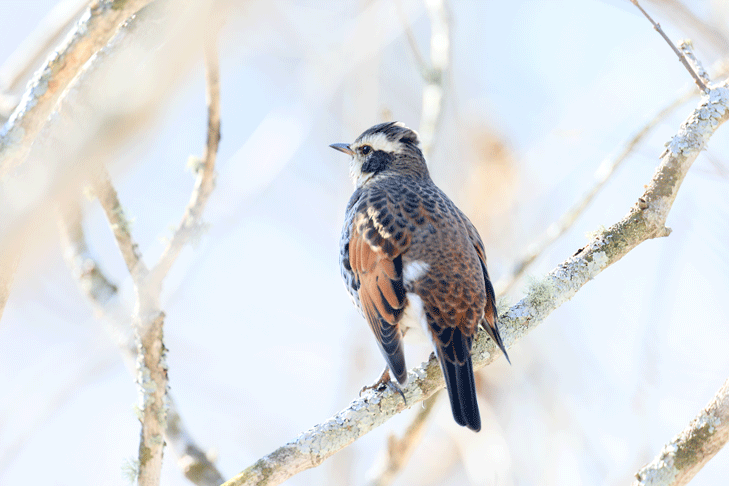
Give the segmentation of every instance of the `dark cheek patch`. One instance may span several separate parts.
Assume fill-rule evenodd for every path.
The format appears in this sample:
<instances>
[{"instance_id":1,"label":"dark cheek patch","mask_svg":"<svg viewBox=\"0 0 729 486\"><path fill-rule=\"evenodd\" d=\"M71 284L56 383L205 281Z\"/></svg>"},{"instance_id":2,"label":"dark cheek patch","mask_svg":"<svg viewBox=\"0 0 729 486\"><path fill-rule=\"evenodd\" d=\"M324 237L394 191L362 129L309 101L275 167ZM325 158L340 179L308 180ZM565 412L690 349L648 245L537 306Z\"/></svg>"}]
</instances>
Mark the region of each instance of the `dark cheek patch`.
<instances>
[{"instance_id":1,"label":"dark cheek patch","mask_svg":"<svg viewBox=\"0 0 729 486\"><path fill-rule=\"evenodd\" d=\"M361 169L363 173L371 173L376 174L386 169L392 161L394 157L392 154L379 150L375 150L364 163Z\"/></svg>"}]
</instances>

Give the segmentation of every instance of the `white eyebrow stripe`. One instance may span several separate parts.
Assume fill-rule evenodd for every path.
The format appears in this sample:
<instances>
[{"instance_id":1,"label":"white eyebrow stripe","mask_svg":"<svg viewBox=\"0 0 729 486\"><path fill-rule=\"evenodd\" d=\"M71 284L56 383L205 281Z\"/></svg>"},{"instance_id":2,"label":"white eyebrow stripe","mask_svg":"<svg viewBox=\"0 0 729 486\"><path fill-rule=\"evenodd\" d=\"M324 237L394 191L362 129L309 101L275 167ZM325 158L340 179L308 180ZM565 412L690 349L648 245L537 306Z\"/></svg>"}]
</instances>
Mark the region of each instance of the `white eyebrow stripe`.
<instances>
[{"instance_id":1,"label":"white eyebrow stripe","mask_svg":"<svg viewBox=\"0 0 729 486\"><path fill-rule=\"evenodd\" d=\"M375 150L379 150L391 153L396 153L400 151L401 145L399 141L390 141L384 134L376 133L377 134L368 135L358 142L353 145L353 150L364 145L370 145Z\"/></svg>"}]
</instances>

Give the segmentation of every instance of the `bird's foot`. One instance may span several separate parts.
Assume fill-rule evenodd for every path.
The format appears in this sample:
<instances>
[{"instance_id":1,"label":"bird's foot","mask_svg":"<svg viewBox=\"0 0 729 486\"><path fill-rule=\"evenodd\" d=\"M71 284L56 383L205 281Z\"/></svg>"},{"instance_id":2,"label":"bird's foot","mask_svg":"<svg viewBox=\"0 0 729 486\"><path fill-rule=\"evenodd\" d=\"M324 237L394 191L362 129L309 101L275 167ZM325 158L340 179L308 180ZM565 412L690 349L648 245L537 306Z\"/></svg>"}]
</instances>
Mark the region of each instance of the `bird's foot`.
<instances>
[{"instance_id":1,"label":"bird's foot","mask_svg":"<svg viewBox=\"0 0 729 486\"><path fill-rule=\"evenodd\" d=\"M404 393L400 387L394 382L391 379L389 371L389 367L386 367L378 380L373 384L369 386L364 386L360 391L360 396L367 390L383 391L385 388L389 387L399 393L403 399L404 402L407 406L407 401L405 397Z\"/></svg>"}]
</instances>

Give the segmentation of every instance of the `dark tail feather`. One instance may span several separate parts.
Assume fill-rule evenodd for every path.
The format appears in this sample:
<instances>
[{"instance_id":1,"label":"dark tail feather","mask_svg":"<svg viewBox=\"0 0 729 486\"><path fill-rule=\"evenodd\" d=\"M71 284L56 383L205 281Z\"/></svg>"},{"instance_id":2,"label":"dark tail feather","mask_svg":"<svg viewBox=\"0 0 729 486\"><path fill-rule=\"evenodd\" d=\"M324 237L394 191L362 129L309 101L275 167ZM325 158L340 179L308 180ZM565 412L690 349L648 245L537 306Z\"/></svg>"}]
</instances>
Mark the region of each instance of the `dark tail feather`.
<instances>
[{"instance_id":1,"label":"dark tail feather","mask_svg":"<svg viewBox=\"0 0 729 486\"><path fill-rule=\"evenodd\" d=\"M452 411L455 421L459 424L477 432L481 429L481 423L476 394L475 383L470 355L463 364L459 364L440 358L441 366L444 375Z\"/></svg>"}]
</instances>

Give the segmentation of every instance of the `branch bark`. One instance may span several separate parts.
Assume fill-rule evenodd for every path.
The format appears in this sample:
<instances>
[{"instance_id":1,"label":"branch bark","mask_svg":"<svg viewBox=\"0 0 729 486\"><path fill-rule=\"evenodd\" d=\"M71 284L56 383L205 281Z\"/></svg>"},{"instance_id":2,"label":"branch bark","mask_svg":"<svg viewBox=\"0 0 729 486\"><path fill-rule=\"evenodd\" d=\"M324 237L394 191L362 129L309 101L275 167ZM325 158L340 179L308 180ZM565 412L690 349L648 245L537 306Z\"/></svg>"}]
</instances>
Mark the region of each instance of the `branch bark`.
<instances>
[{"instance_id":1,"label":"branch bark","mask_svg":"<svg viewBox=\"0 0 729 486\"><path fill-rule=\"evenodd\" d=\"M43 68L35 74L18 106L0 133L0 178L11 169L24 161L28 155L33 143L64 91L91 56L106 45L121 25L132 15L151 2L151 0L99 0L91 3L63 44L52 55Z\"/></svg>"},{"instance_id":2,"label":"branch bark","mask_svg":"<svg viewBox=\"0 0 729 486\"><path fill-rule=\"evenodd\" d=\"M727 380L708 404L691 422L686 428L672 439L653 460L636 473L636 480L632 486L682 486L688 484L698 472L729 440L729 380Z\"/></svg>"},{"instance_id":3,"label":"branch bark","mask_svg":"<svg viewBox=\"0 0 729 486\"><path fill-rule=\"evenodd\" d=\"M709 89L701 99L699 104L668 143L653 177L643 194L622 220L595 235L589 243L559 265L541 280L534 283L525 297L501 316L500 323L504 344L509 348L541 323L552 311L571 298L589 281L644 241L670 234L665 223L685 175L715 130L729 118L729 89L726 83ZM345 409L326 421L301 434L297 438L264 457L227 482L225 486L261 484L276 485L302 471L319 465L326 459L406 408L399 394L388 389L382 393L372 392L355 400ZM403 389L410 407L431 396L445 385L436 360L431 361L409 371L409 385ZM472 350L474 368L479 369L489 364L499 356L496 346L480 331Z\"/></svg>"}]
</instances>

